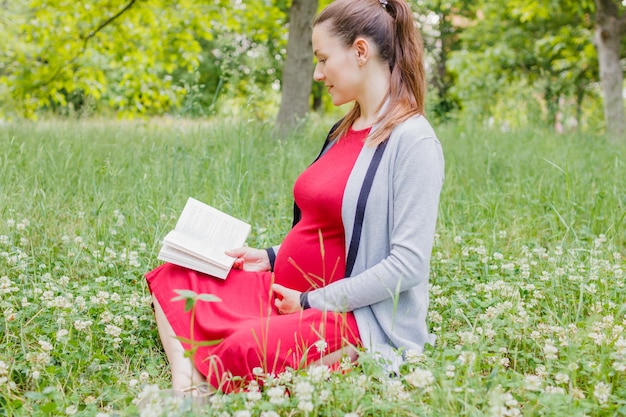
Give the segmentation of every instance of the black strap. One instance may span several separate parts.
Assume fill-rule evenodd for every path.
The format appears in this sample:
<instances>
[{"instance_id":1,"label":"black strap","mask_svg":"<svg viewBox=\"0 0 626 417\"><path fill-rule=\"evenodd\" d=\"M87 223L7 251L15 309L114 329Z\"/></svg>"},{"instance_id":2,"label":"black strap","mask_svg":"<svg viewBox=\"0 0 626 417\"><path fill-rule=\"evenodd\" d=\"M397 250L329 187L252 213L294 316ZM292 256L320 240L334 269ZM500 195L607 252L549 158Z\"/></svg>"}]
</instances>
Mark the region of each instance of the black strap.
<instances>
[{"instance_id":1,"label":"black strap","mask_svg":"<svg viewBox=\"0 0 626 417\"><path fill-rule=\"evenodd\" d=\"M358 198L352 236L346 261L345 277L351 276L352 271L356 258L359 246L366 204L373 182L375 175L388 141L388 139L378 145L373 156L365 176L361 190Z\"/></svg>"}]
</instances>

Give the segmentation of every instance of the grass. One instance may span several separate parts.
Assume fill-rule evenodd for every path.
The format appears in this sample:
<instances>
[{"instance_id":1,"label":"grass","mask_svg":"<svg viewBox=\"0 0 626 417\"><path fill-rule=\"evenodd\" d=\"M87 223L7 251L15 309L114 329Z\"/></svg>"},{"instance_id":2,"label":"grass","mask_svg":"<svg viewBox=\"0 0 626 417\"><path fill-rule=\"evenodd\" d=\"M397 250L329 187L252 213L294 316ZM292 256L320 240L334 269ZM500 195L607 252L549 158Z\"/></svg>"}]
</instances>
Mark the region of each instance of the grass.
<instances>
[{"instance_id":1,"label":"grass","mask_svg":"<svg viewBox=\"0 0 626 417\"><path fill-rule=\"evenodd\" d=\"M196 414L247 416L351 415L524 416L545 415L598 416L626 415L626 291L624 284L626 189L626 149L589 134L559 135L533 128L505 133L476 126L438 126L446 157L446 181L441 200L438 232L432 260L430 325L439 340L422 355L411 355L399 376L389 377L374 358L365 357L356 367L345 363L346 372L329 374L324 368L288 372L274 377L262 376L264 388L252 386L246 393L214 397L210 408L195 410ZM156 257L161 238L173 225L188 196L203 200L254 225L249 245L263 247L279 242L291 223L291 189L294 179L315 155L332 120L313 120L289 140L277 140L268 126L253 122L195 122L163 120L139 122L91 121L56 121L0 125L0 416L106 416L138 414L134 401L154 388L168 386L168 368L158 340L143 274L158 264ZM188 415L180 407L166 415Z\"/></svg>"}]
</instances>

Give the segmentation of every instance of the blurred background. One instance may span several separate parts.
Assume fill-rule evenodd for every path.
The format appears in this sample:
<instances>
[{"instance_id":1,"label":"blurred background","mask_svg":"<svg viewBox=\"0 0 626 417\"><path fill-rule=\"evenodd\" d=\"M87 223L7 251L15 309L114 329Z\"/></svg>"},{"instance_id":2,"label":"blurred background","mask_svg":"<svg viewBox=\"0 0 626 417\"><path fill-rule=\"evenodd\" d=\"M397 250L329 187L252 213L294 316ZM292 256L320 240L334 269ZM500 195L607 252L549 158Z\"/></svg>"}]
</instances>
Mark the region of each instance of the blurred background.
<instances>
[{"instance_id":1,"label":"blurred background","mask_svg":"<svg viewBox=\"0 0 626 417\"><path fill-rule=\"evenodd\" d=\"M277 122L280 126L291 126L311 112L326 113L336 112L320 85L311 81L314 63L310 46L310 22L317 11L328 4L329 0L182 0L174 2L163 0L0 0L0 121L54 117L170 117L203 118L241 116ZM606 132L613 140L626 141L623 76L626 58L626 0L560 0L538 1L516 0L409 0L425 43L429 76L428 117L437 124L449 121L482 123L506 130L530 124L546 126L558 132L581 131Z\"/></svg>"}]
</instances>

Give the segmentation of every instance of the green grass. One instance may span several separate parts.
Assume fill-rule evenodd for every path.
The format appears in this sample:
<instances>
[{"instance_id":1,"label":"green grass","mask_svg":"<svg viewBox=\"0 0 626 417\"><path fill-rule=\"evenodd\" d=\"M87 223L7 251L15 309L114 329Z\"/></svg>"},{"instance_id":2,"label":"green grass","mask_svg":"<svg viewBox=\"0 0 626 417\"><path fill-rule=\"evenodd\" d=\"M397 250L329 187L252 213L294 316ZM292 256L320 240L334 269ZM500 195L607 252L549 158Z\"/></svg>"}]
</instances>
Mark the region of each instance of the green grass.
<instances>
[{"instance_id":1,"label":"green grass","mask_svg":"<svg viewBox=\"0 0 626 417\"><path fill-rule=\"evenodd\" d=\"M446 158L446 181L442 195L437 237L432 260L430 325L438 338L437 345L407 363L398 377L389 377L375 360L368 357L345 373L326 374L322 368L266 379L264 390L214 398L212 407L195 412L210 415L306 415L306 407L313 407L309 415L434 415L441 416L544 415L601 416L626 415L626 294L624 273L626 252L626 148L608 144L603 138L580 134L559 135L536 129L504 133L475 126L438 126ZM138 412L132 401L155 386L168 386L168 370L155 327L143 274L158 264L156 257L160 240L172 226L189 195L204 201L253 224L249 245L262 247L279 242L291 223L292 182L315 155L332 120L312 120L289 140L278 140L269 126L251 122L189 122L180 120L133 122L104 121L21 123L0 125L0 416L131 415ZM282 389L292 395L279 401L275 394Z\"/></svg>"}]
</instances>

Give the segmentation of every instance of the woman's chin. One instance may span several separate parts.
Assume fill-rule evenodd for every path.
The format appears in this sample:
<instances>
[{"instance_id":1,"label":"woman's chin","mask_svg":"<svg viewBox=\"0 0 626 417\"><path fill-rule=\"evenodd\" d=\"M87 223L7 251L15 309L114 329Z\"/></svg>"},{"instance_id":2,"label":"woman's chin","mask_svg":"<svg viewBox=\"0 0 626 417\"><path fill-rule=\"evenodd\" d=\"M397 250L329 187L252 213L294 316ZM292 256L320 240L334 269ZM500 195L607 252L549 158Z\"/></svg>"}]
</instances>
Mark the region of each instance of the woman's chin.
<instances>
[{"instance_id":1,"label":"woman's chin","mask_svg":"<svg viewBox=\"0 0 626 417\"><path fill-rule=\"evenodd\" d=\"M348 100L343 99L340 97L335 96L331 96L332 101L333 105L338 107L348 103Z\"/></svg>"}]
</instances>

